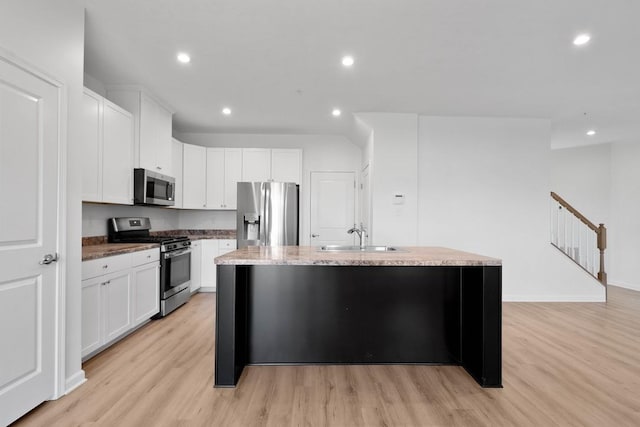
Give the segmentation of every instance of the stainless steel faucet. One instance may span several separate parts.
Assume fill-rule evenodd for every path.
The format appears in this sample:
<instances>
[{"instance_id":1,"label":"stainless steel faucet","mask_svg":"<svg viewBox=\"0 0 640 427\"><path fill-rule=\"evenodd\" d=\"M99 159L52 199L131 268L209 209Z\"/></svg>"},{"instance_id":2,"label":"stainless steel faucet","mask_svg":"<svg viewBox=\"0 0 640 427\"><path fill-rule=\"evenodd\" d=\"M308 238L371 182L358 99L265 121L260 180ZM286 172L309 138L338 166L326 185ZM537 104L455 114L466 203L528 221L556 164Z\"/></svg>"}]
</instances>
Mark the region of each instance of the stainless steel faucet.
<instances>
[{"instance_id":1,"label":"stainless steel faucet","mask_svg":"<svg viewBox=\"0 0 640 427\"><path fill-rule=\"evenodd\" d=\"M365 248L366 244L367 230L364 228L363 223L360 223L360 228L357 228L355 223L354 225L351 229L347 230L348 235L349 234L353 234L354 232L358 234L360 242L359 243L361 249Z\"/></svg>"}]
</instances>

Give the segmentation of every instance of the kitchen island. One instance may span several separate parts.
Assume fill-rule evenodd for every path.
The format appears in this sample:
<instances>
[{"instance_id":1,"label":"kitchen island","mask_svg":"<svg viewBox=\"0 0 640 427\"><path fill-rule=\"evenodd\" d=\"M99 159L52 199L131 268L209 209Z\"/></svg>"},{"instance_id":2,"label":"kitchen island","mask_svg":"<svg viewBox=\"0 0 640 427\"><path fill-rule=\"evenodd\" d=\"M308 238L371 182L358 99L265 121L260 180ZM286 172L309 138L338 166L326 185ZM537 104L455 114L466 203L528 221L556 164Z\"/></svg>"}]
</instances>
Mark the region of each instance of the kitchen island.
<instances>
[{"instance_id":1,"label":"kitchen island","mask_svg":"<svg viewBox=\"0 0 640 427\"><path fill-rule=\"evenodd\" d=\"M324 252L315 247L283 247L247 247L216 258L217 276L215 364L214 387L235 387L245 365L314 364L442 364L461 365L482 387L501 387L501 297L501 260L440 247L403 247L396 251L370 253L358 252Z\"/></svg>"}]
</instances>

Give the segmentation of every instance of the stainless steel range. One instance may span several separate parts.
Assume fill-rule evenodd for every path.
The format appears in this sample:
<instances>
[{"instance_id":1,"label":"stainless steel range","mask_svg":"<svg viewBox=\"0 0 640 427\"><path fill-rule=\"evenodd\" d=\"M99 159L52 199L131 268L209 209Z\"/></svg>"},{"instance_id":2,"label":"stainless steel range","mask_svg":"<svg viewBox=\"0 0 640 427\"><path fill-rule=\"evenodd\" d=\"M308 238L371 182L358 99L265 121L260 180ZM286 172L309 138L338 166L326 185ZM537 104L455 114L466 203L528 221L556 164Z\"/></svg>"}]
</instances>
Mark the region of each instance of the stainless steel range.
<instances>
[{"instance_id":1,"label":"stainless steel range","mask_svg":"<svg viewBox=\"0 0 640 427\"><path fill-rule=\"evenodd\" d=\"M108 223L108 239L110 243L158 243L160 247L160 312L155 318L163 317L187 302L190 296L191 242L187 236L176 236L150 235L151 224L149 218L141 217L121 217L119 218L109 218Z\"/></svg>"}]
</instances>

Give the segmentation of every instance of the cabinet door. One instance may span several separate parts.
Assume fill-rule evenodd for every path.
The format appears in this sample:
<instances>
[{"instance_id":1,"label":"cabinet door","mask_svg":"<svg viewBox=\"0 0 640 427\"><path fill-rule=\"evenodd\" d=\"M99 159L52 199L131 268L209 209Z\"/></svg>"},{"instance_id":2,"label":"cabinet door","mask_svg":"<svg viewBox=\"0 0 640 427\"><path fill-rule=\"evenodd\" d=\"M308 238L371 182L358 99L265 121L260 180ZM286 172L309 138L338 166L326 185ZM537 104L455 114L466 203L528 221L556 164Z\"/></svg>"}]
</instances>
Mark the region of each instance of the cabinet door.
<instances>
[{"instance_id":1,"label":"cabinet door","mask_svg":"<svg viewBox=\"0 0 640 427\"><path fill-rule=\"evenodd\" d=\"M224 171L224 209L236 210L237 206L237 183L242 180L242 149L236 148L225 148Z\"/></svg>"},{"instance_id":2,"label":"cabinet door","mask_svg":"<svg viewBox=\"0 0 640 427\"><path fill-rule=\"evenodd\" d=\"M102 145L102 97L86 89L84 90L80 124L81 134L81 144L80 144L82 163L82 200L87 201L100 202L102 199Z\"/></svg>"},{"instance_id":3,"label":"cabinet door","mask_svg":"<svg viewBox=\"0 0 640 427\"><path fill-rule=\"evenodd\" d=\"M149 319L159 312L159 263L150 263L134 268L133 274L133 321L135 326Z\"/></svg>"},{"instance_id":4,"label":"cabinet door","mask_svg":"<svg viewBox=\"0 0 640 427\"><path fill-rule=\"evenodd\" d=\"M271 149L246 148L242 150L242 181L246 182L270 181L271 177Z\"/></svg>"},{"instance_id":5,"label":"cabinet door","mask_svg":"<svg viewBox=\"0 0 640 427\"><path fill-rule=\"evenodd\" d=\"M201 209L206 208L206 176L207 148L189 144L184 144L183 149L183 207L189 209Z\"/></svg>"},{"instance_id":6,"label":"cabinet door","mask_svg":"<svg viewBox=\"0 0 640 427\"><path fill-rule=\"evenodd\" d=\"M105 343L109 342L125 332L132 327L131 312L131 279L132 275L130 270L119 272L104 276L105 280L103 286L103 300L104 326L105 330L104 339Z\"/></svg>"},{"instance_id":7,"label":"cabinet door","mask_svg":"<svg viewBox=\"0 0 640 427\"><path fill-rule=\"evenodd\" d=\"M191 281L190 290L192 293L198 290L201 286L201 271L202 259L201 240L192 241L191 246L192 251L191 254Z\"/></svg>"},{"instance_id":8,"label":"cabinet door","mask_svg":"<svg viewBox=\"0 0 640 427\"><path fill-rule=\"evenodd\" d=\"M175 179L175 203L173 208L182 208L183 206L183 143L173 138L172 143L172 165L173 175Z\"/></svg>"},{"instance_id":9,"label":"cabinet door","mask_svg":"<svg viewBox=\"0 0 640 427\"><path fill-rule=\"evenodd\" d=\"M216 267L214 260L218 255L218 241L213 239L209 240L201 240L202 245L201 247L202 253L201 260L201 291L215 291L216 283Z\"/></svg>"},{"instance_id":10,"label":"cabinet door","mask_svg":"<svg viewBox=\"0 0 640 427\"><path fill-rule=\"evenodd\" d=\"M298 149L272 149L271 152L271 177L273 181L280 182L293 182L300 185L302 168L302 151Z\"/></svg>"},{"instance_id":11,"label":"cabinet door","mask_svg":"<svg viewBox=\"0 0 640 427\"><path fill-rule=\"evenodd\" d=\"M157 140L156 147L156 170L165 175L174 176L172 168L172 113L160 105L157 105L156 112L157 115L156 120L156 136Z\"/></svg>"},{"instance_id":12,"label":"cabinet door","mask_svg":"<svg viewBox=\"0 0 640 427\"><path fill-rule=\"evenodd\" d=\"M103 277L97 277L91 279L82 281L81 300L81 356L83 357L96 350L101 346L102 342L102 304L101 291L102 285L105 281Z\"/></svg>"},{"instance_id":13,"label":"cabinet door","mask_svg":"<svg viewBox=\"0 0 640 427\"><path fill-rule=\"evenodd\" d=\"M207 203L207 208L212 209L223 209L225 206L224 194L225 182L225 148L206 148L207 154L206 160L207 166L206 179Z\"/></svg>"},{"instance_id":14,"label":"cabinet door","mask_svg":"<svg viewBox=\"0 0 640 427\"><path fill-rule=\"evenodd\" d=\"M132 115L109 101L104 100L103 119L103 137L102 178L102 202L126 204L133 204L132 195L133 149L133 119Z\"/></svg>"},{"instance_id":15,"label":"cabinet door","mask_svg":"<svg viewBox=\"0 0 640 427\"><path fill-rule=\"evenodd\" d=\"M156 149L155 144L157 136L158 116L157 108L159 108L155 102L144 95L141 95L139 126L139 161L140 167L158 172L163 173L156 161Z\"/></svg>"}]
</instances>

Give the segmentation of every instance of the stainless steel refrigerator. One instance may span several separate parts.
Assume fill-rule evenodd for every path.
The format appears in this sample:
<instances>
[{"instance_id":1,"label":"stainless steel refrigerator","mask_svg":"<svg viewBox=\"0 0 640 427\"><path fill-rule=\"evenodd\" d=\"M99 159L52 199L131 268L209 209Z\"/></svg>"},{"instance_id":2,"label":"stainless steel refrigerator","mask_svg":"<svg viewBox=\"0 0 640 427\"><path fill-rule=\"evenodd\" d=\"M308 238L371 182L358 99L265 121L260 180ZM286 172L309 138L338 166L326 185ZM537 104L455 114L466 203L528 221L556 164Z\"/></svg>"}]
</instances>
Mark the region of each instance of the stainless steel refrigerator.
<instances>
[{"instance_id":1,"label":"stainless steel refrigerator","mask_svg":"<svg viewBox=\"0 0 640 427\"><path fill-rule=\"evenodd\" d=\"M299 244L299 189L295 183L272 182L237 182L237 240L238 248L249 246L286 246Z\"/></svg>"}]
</instances>

